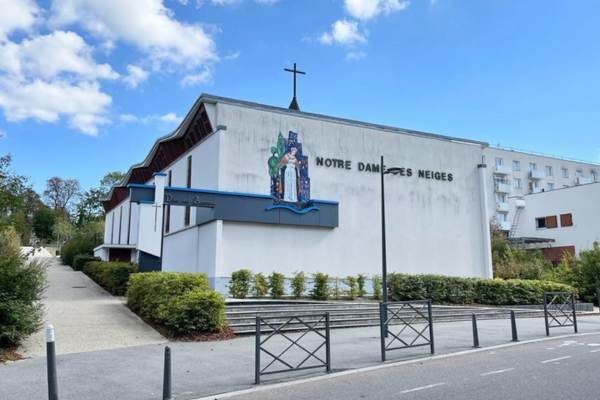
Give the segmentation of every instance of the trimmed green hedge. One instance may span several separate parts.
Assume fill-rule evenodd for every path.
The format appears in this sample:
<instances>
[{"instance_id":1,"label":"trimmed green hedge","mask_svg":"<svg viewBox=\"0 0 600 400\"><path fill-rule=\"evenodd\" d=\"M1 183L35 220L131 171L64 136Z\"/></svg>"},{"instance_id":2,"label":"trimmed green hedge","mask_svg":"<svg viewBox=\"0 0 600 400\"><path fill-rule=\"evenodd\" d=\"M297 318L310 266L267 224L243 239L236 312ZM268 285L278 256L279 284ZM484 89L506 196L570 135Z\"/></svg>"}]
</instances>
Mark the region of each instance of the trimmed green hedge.
<instances>
[{"instance_id":1,"label":"trimmed green hedge","mask_svg":"<svg viewBox=\"0 0 600 400\"><path fill-rule=\"evenodd\" d=\"M121 296L126 294L129 280L131 275L136 273L139 270L136 264L117 262L91 261L93 262L87 262L83 268L84 273L101 286L108 290L111 294Z\"/></svg>"},{"instance_id":2,"label":"trimmed green hedge","mask_svg":"<svg viewBox=\"0 0 600 400\"><path fill-rule=\"evenodd\" d=\"M83 271L83 267L84 267L86 263L96 261L103 261L98 257L96 257L92 255L86 254L77 254L73 259L72 268L77 271Z\"/></svg>"},{"instance_id":3,"label":"trimmed green hedge","mask_svg":"<svg viewBox=\"0 0 600 400\"><path fill-rule=\"evenodd\" d=\"M544 291L566 292L571 291L577 295L577 290L570 286L547 281L525 280L506 280L451 277L439 275L412 275L396 273L391 273L387 279L389 297L391 301L405 301L431 299L433 303L472 304L501 305L519 305L542 304L542 295Z\"/></svg>"},{"instance_id":4,"label":"trimmed green hedge","mask_svg":"<svg viewBox=\"0 0 600 400\"><path fill-rule=\"evenodd\" d=\"M182 335L197 332L213 332L225 327L225 302L222 296L217 292L208 290L209 284L206 274L169 272L151 272L135 274L131 276L127 293L127 304L132 310L140 315L168 328L175 335Z\"/></svg>"}]
</instances>

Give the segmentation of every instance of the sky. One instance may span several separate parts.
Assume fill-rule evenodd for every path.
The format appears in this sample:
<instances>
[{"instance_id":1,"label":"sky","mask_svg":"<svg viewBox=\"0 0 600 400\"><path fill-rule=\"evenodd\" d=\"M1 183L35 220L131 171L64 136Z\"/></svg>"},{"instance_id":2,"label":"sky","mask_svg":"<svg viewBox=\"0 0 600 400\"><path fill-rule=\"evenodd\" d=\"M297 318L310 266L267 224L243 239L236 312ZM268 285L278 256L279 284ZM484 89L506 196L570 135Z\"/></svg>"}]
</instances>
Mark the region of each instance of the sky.
<instances>
[{"instance_id":1,"label":"sky","mask_svg":"<svg viewBox=\"0 0 600 400\"><path fill-rule=\"evenodd\" d=\"M292 98L292 74L282 71L295 63L308 74L298 77L298 101L303 111L477 140L508 147L597 162L600 154L600 2L596 0L213 0L0 0L0 155L13 154L13 170L29 177L36 190L43 191L46 179L54 176L79 179L84 189L97 186L107 171L127 171L131 165L143 160L157 138L173 131L200 95L205 93L287 108Z\"/></svg>"}]
</instances>

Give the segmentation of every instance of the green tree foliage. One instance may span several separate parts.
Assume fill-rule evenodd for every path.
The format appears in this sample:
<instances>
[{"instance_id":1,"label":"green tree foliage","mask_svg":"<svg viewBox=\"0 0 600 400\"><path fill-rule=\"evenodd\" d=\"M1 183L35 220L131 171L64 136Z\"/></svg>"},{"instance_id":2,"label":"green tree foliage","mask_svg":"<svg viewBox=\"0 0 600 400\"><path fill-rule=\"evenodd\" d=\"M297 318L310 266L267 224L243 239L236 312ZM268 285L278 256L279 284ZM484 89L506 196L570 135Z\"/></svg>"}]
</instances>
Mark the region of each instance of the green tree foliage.
<instances>
[{"instance_id":1,"label":"green tree foliage","mask_svg":"<svg viewBox=\"0 0 600 400\"><path fill-rule=\"evenodd\" d=\"M233 272L229 283L229 292L233 298L246 298L249 294L251 288L252 280L252 271L245 269L241 269Z\"/></svg>"},{"instance_id":2,"label":"green tree foliage","mask_svg":"<svg viewBox=\"0 0 600 400\"><path fill-rule=\"evenodd\" d=\"M20 254L19 240L14 230L10 227L0 230L0 349L16 345L28 336L36 332L41 326L43 314L43 308L40 300L43 293L46 281L46 269L44 264L38 261L27 262Z\"/></svg>"},{"instance_id":3,"label":"green tree foliage","mask_svg":"<svg viewBox=\"0 0 600 400\"><path fill-rule=\"evenodd\" d=\"M372 282L373 298L376 300L381 300L382 296L382 279L380 275L373 275L372 278Z\"/></svg>"},{"instance_id":4,"label":"green tree foliage","mask_svg":"<svg viewBox=\"0 0 600 400\"><path fill-rule=\"evenodd\" d=\"M7 214L13 211L17 211L22 210L25 202L26 193L31 190L28 183L28 179L24 176L16 174L11 168L12 156L10 154L0 157L0 214Z\"/></svg>"},{"instance_id":5,"label":"green tree foliage","mask_svg":"<svg viewBox=\"0 0 600 400\"><path fill-rule=\"evenodd\" d=\"M280 273L272 272L269 276L268 280L269 282L269 287L270 293L272 298L277 299L281 299L285 294L285 276Z\"/></svg>"},{"instance_id":6,"label":"green tree foliage","mask_svg":"<svg viewBox=\"0 0 600 400\"><path fill-rule=\"evenodd\" d=\"M8 217L6 221L9 225L13 227L15 231L19 236L22 245L28 245L31 236L32 224L28 220L24 213L19 211L20 212L12 212Z\"/></svg>"},{"instance_id":7,"label":"green tree foliage","mask_svg":"<svg viewBox=\"0 0 600 400\"><path fill-rule=\"evenodd\" d=\"M356 279L357 279L358 291L358 297L364 297L367 293L365 289L366 279L366 275L364 274L359 274Z\"/></svg>"},{"instance_id":8,"label":"green tree foliage","mask_svg":"<svg viewBox=\"0 0 600 400\"><path fill-rule=\"evenodd\" d=\"M253 287L252 291L254 296L261 298L266 296L269 290L269 286L266 277L261 273L257 273L253 275Z\"/></svg>"},{"instance_id":9,"label":"green tree foliage","mask_svg":"<svg viewBox=\"0 0 600 400\"><path fill-rule=\"evenodd\" d=\"M353 276L348 276L343 281L347 288L345 292L346 297L351 300L355 300L358 296L359 291L357 278Z\"/></svg>"},{"instance_id":10,"label":"green tree foliage","mask_svg":"<svg viewBox=\"0 0 600 400\"><path fill-rule=\"evenodd\" d=\"M304 272L300 271L299 272L295 272L293 277L291 281L292 294L294 298L301 298L306 290L306 276Z\"/></svg>"},{"instance_id":11,"label":"green tree foliage","mask_svg":"<svg viewBox=\"0 0 600 400\"><path fill-rule=\"evenodd\" d=\"M100 186L96 188L91 188L80 195L80 200L77 204L77 226L80 227L88 223L102 219L105 214L102 203L107 197L112 187L121 183L125 177L124 173L116 171L106 173L100 182Z\"/></svg>"},{"instance_id":12,"label":"green tree foliage","mask_svg":"<svg viewBox=\"0 0 600 400\"><path fill-rule=\"evenodd\" d=\"M33 217L33 230L37 238L41 240L47 241L52 239L54 234L54 226L59 214L55 211L48 208L42 208L35 213Z\"/></svg>"},{"instance_id":13,"label":"green tree foliage","mask_svg":"<svg viewBox=\"0 0 600 400\"><path fill-rule=\"evenodd\" d=\"M314 273L313 276L313 287L310 292L311 297L316 300L320 300L323 301L328 300L331 295L331 289L329 285L331 279L329 275L322 273Z\"/></svg>"}]
</instances>

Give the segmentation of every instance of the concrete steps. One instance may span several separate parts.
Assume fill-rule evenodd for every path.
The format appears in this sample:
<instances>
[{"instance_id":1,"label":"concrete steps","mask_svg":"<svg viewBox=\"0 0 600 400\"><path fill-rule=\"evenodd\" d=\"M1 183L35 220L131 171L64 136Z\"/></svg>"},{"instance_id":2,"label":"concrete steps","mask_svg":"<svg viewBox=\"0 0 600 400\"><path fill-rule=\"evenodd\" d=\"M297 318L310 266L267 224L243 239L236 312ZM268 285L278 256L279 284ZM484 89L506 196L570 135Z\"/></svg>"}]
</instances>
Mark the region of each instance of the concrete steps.
<instances>
[{"instance_id":1,"label":"concrete steps","mask_svg":"<svg viewBox=\"0 0 600 400\"><path fill-rule=\"evenodd\" d=\"M379 303L340 303L314 302L290 303L280 302L276 304L270 304L263 302L258 304L247 303L243 304L228 304L226 311L226 320L232 330L239 334L254 334L256 327L256 316L267 317L272 317L271 321L275 324L287 321L290 316L309 315L330 313L330 328L341 328L379 326ZM434 322L471 319L471 314L476 313L479 319L510 318L509 309L474 307L440 306L433 306L432 311ZM531 316L543 316L542 312L535 310L521 310L515 309L515 313L520 317ZM291 321L284 330L290 331L302 329L307 327L298 321ZM415 312L405 308L398 316L409 321L415 315ZM273 329L264 323L260 331L268 332ZM415 318L412 323L425 323L424 318ZM306 318L315 322L318 318ZM317 326L324 327L324 322ZM421 311L426 314L427 310Z\"/></svg>"}]
</instances>

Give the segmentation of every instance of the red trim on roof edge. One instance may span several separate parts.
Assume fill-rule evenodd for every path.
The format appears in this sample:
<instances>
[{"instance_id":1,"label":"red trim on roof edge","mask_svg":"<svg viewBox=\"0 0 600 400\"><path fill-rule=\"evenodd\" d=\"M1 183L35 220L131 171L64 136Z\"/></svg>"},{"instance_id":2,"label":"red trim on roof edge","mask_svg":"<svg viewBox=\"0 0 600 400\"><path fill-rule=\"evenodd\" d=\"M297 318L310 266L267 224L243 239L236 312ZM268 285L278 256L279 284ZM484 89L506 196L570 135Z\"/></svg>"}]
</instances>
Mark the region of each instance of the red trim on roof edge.
<instances>
[{"instance_id":1,"label":"red trim on roof edge","mask_svg":"<svg viewBox=\"0 0 600 400\"><path fill-rule=\"evenodd\" d=\"M158 172L163 170L201 141L213 132L212 128L204 103L201 103L199 108L186 130L185 134L178 138L166 139L158 144L158 148L148 167L141 166L132 169L130 177L127 181L122 182L121 186L114 187L111 198L103 202L103 206L106 212L111 211L128 196L129 192L127 185L131 183L143 184L151 180L154 172Z\"/></svg>"}]
</instances>

